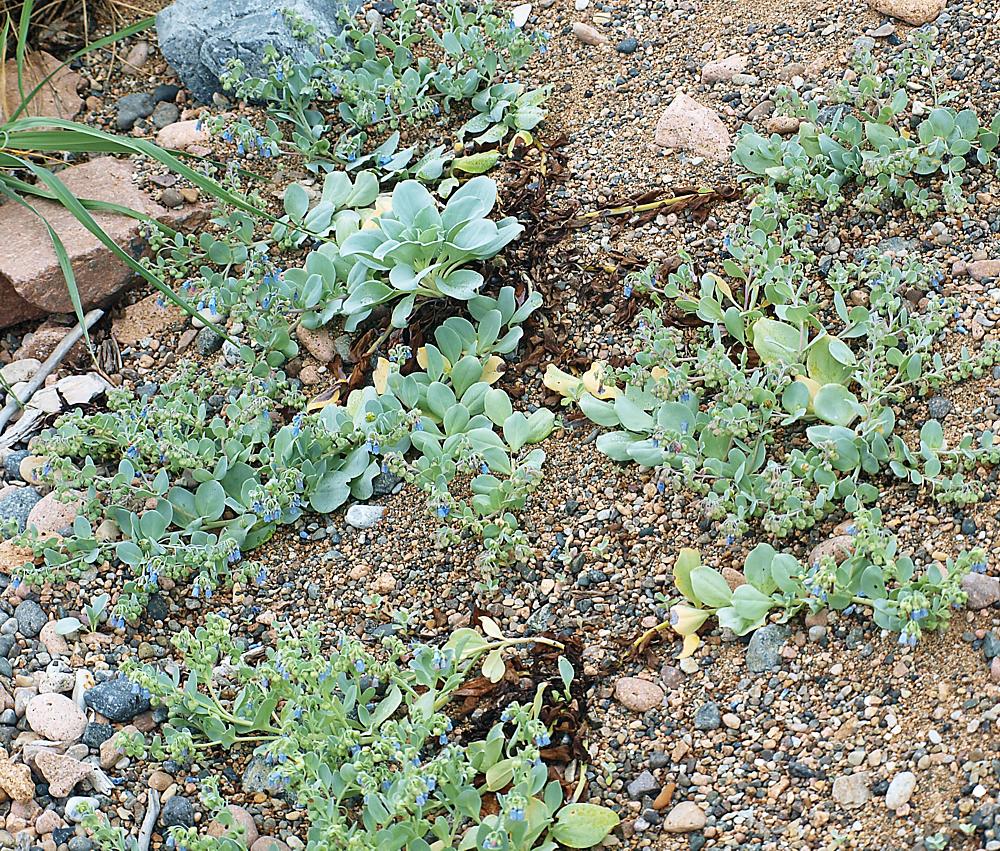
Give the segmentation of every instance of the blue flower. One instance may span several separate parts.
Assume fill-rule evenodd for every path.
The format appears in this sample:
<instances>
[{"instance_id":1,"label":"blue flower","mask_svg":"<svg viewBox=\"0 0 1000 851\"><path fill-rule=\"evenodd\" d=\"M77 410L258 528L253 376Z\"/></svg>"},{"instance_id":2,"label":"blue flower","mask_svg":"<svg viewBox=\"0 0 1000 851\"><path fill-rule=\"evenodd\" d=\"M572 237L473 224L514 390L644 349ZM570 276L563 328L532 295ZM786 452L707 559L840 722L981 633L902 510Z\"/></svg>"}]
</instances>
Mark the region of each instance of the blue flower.
<instances>
[{"instance_id":1,"label":"blue flower","mask_svg":"<svg viewBox=\"0 0 1000 851\"><path fill-rule=\"evenodd\" d=\"M450 512L450 507L446 505L440 505L437 509L437 513L440 518L446 518Z\"/></svg>"},{"instance_id":2,"label":"blue flower","mask_svg":"<svg viewBox=\"0 0 1000 851\"><path fill-rule=\"evenodd\" d=\"M519 807L515 807L510 810L509 817L512 821L519 822L523 821L525 817L525 813L523 808Z\"/></svg>"},{"instance_id":3,"label":"blue flower","mask_svg":"<svg viewBox=\"0 0 1000 851\"><path fill-rule=\"evenodd\" d=\"M361 673L365 671L366 667L364 661L359 659L355 663L355 668L357 672Z\"/></svg>"},{"instance_id":4,"label":"blue flower","mask_svg":"<svg viewBox=\"0 0 1000 851\"><path fill-rule=\"evenodd\" d=\"M980 574L984 574L986 571L986 567L987 567L985 562L977 562L972 564L970 568L972 572Z\"/></svg>"},{"instance_id":5,"label":"blue flower","mask_svg":"<svg viewBox=\"0 0 1000 851\"><path fill-rule=\"evenodd\" d=\"M546 732L535 737L535 743L537 747L545 747L549 745L551 741L550 735Z\"/></svg>"}]
</instances>

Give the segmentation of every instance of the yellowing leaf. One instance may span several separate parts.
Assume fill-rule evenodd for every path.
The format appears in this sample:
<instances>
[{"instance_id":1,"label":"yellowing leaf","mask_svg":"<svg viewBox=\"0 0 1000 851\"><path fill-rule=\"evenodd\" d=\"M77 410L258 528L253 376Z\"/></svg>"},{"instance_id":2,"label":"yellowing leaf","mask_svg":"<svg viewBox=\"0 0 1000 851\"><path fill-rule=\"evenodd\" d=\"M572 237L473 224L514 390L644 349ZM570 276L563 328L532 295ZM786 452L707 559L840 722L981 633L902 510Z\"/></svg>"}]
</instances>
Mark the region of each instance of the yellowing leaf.
<instances>
[{"instance_id":1,"label":"yellowing leaf","mask_svg":"<svg viewBox=\"0 0 1000 851\"><path fill-rule=\"evenodd\" d=\"M584 388L582 380L560 369L553 364L548 364L543 377L543 384L549 389L565 397L577 399Z\"/></svg>"},{"instance_id":2,"label":"yellowing leaf","mask_svg":"<svg viewBox=\"0 0 1000 851\"><path fill-rule=\"evenodd\" d=\"M718 290L722 292L730 301L734 301L731 289L729 285L725 280L715 273L707 273L707 275L713 282Z\"/></svg>"},{"instance_id":3,"label":"yellowing leaf","mask_svg":"<svg viewBox=\"0 0 1000 851\"><path fill-rule=\"evenodd\" d=\"M379 357L373 372L373 384L377 393L381 395L385 394L387 390L387 383L390 373L390 363L385 357Z\"/></svg>"},{"instance_id":4,"label":"yellowing leaf","mask_svg":"<svg viewBox=\"0 0 1000 851\"><path fill-rule=\"evenodd\" d=\"M362 230L367 229L372 229L376 227L378 218L385 213L392 211L392 195L387 193L378 196L375 203L374 207L360 211L360 215L362 220Z\"/></svg>"},{"instance_id":5,"label":"yellowing leaf","mask_svg":"<svg viewBox=\"0 0 1000 851\"><path fill-rule=\"evenodd\" d=\"M601 361L595 361L582 378L584 388L596 398L601 399L614 399L621 395L621 391L616 386L605 384L605 372L607 364Z\"/></svg>"},{"instance_id":6,"label":"yellowing leaf","mask_svg":"<svg viewBox=\"0 0 1000 851\"><path fill-rule=\"evenodd\" d=\"M701 643L700 637L696 634L692 634L685 637L682 650L677 659L682 659L690 657L697 649Z\"/></svg>"},{"instance_id":7,"label":"yellowing leaf","mask_svg":"<svg viewBox=\"0 0 1000 851\"><path fill-rule=\"evenodd\" d=\"M307 413L312 413L321 410L329 405L335 405L339 404L340 398L340 388L336 387L325 391L315 397L308 402L306 409Z\"/></svg>"},{"instance_id":8,"label":"yellowing leaf","mask_svg":"<svg viewBox=\"0 0 1000 851\"><path fill-rule=\"evenodd\" d=\"M428 357L426 347L421 347L417 349L416 357L417 363L421 368L426 370L428 367ZM443 370L445 374L449 374L452 366L451 362L442 353L441 357L444 366Z\"/></svg>"},{"instance_id":9,"label":"yellowing leaf","mask_svg":"<svg viewBox=\"0 0 1000 851\"><path fill-rule=\"evenodd\" d=\"M494 355L487 360L484 366L480 381L484 382L491 385L501 378L502 373L500 369L504 362L499 356Z\"/></svg>"}]
</instances>

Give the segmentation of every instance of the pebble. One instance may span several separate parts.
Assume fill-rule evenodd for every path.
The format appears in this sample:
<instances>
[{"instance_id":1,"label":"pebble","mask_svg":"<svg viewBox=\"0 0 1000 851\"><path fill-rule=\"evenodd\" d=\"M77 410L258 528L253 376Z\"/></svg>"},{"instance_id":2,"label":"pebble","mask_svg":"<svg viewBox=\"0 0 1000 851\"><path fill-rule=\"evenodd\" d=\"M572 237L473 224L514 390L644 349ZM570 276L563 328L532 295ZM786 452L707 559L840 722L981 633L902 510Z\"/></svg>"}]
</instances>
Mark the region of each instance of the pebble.
<instances>
[{"instance_id":1,"label":"pebble","mask_svg":"<svg viewBox=\"0 0 1000 851\"><path fill-rule=\"evenodd\" d=\"M713 731L719 729L722 723L720 710L718 704L714 702L707 702L698 707L694 715L694 723L695 729L702 731Z\"/></svg>"},{"instance_id":2,"label":"pebble","mask_svg":"<svg viewBox=\"0 0 1000 851\"><path fill-rule=\"evenodd\" d=\"M638 42L636 38L632 37L629 37L622 40L615 46L615 50L620 54L629 55L635 53L638 48Z\"/></svg>"},{"instance_id":3,"label":"pebble","mask_svg":"<svg viewBox=\"0 0 1000 851\"><path fill-rule=\"evenodd\" d=\"M887 808L894 811L908 803L916 786L917 778L913 772L906 771L898 774L891 781L885 796Z\"/></svg>"},{"instance_id":4,"label":"pebble","mask_svg":"<svg viewBox=\"0 0 1000 851\"><path fill-rule=\"evenodd\" d=\"M24 600L14 611L19 633L30 638L36 638L49 620L37 602L30 600Z\"/></svg>"},{"instance_id":5,"label":"pebble","mask_svg":"<svg viewBox=\"0 0 1000 851\"><path fill-rule=\"evenodd\" d=\"M131 683L123 678L114 678L101 683L87 691L84 698L86 706L100 713L113 722L123 723L130 720L140 713L147 711L150 707L149 699L133 692Z\"/></svg>"},{"instance_id":6,"label":"pebble","mask_svg":"<svg viewBox=\"0 0 1000 851\"><path fill-rule=\"evenodd\" d=\"M25 530L29 514L36 504L41 501L42 495L33 487L8 488L6 494L0 498L0 525L9 522L14 523L18 531L22 532Z\"/></svg>"},{"instance_id":7,"label":"pebble","mask_svg":"<svg viewBox=\"0 0 1000 851\"><path fill-rule=\"evenodd\" d=\"M31 729L48 739L70 744L78 741L82 738L88 723L85 715L71 699L61 694L48 693L35 696L29 701L26 711L26 717Z\"/></svg>"},{"instance_id":8,"label":"pebble","mask_svg":"<svg viewBox=\"0 0 1000 851\"><path fill-rule=\"evenodd\" d=\"M871 791L869 787L869 775L865 772L850 774L837 777L834 781L832 792L834 800L843 807L850 809L855 809L864 805L871 797Z\"/></svg>"},{"instance_id":9,"label":"pebble","mask_svg":"<svg viewBox=\"0 0 1000 851\"><path fill-rule=\"evenodd\" d=\"M150 116L155 108L156 103L152 95L145 93L136 93L126 95L119 99L116 104L117 115L116 125L119 130L127 131L132 129L138 120Z\"/></svg>"},{"instance_id":10,"label":"pebble","mask_svg":"<svg viewBox=\"0 0 1000 851\"><path fill-rule=\"evenodd\" d=\"M192 803L186 798L180 795L173 795L162 807L159 819L160 825L165 828L177 826L182 827L192 827L195 822L195 812Z\"/></svg>"},{"instance_id":11,"label":"pebble","mask_svg":"<svg viewBox=\"0 0 1000 851\"><path fill-rule=\"evenodd\" d=\"M972 610L980 610L1000 602L1000 578L974 572L970 572L962 578L961 586L967 595L967 607Z\"/></svg>"},{"instance_id":12,"label":"pebble","mask_svg":"<svg viewBox=\"0 0 1000 851\"><path fill-rule=\"evenodd\" d=\"M773 623L762 627L754 632L747 647L746 654L746 664L749 671L753 673L762 673L778 669L781 663L780 651L788 636L788 629Z\"/></svg>"},{"instance_id":13,"label":"pebble","mask_svg":"<svg viewBox=\"0 0 1000 851\"><path fill-rule=\"evenodd\" d=\"M953 405L951 401L944 397L939 395L934 395L928 401L928 412L931 419L943 420L953 409Z\"/></svg>"},{"instance_id":14,"label":"pebble","mask_svg":"<svg viewBox=\"0 0 1000 851\"><path fill-rule=\"evenodd\" d=\"M198 332L195 338L195 348L198 353L206 357L213 355L221 349L224 339L216 333L213 329L206 326L201 328Z\"/></svg>"},{"instance_id":15,"label":"pebble","mask_svg":"<svg viewBox=\"0 0 1000 851\"><path fill-rule=\"evenodd\" d=\"M689 833L703 829L707 821L705 811L694 802L683 801L673 807L664 819L662 828L664 832L674 834Z\"/></svg>"},{"instance_id":16,"label":"pebble","mask_svg":"<svg viewBox=\"0 0 1000 851\"><path fill-rule=\"evenodd\" d=\"M588 45L594 46L608 43L609 39L592 26L581 22L572 22L571 29L575 37L581 42Z\"/></svg>"},{"instance_id":17,"label":"pebble","mask_svg":"<svg viewBox=\"0 0 1000 851\"><path fill-rule=\"evenodd\" d=\"M661 705L664 698L664 692L662 688L651 681L636 677L622 677L615 683L615 697L625 707L635 712L643 713Z\"/></svg>"},{"instance_id":18,"label":"pebble","mask_svg":"<svg viewBox=\"0 0 1000 851\"><path fill-rule=\"evenodd\" d=\"M374 527L381 519L385 511L384 506L356 503L348 508L345 517L347 524L356 529L368 529Z\"/></svg>"},{"instance_id":19,"label":"pebble","mask_svg":"<svg viewBox=\"0 0 1000 851\"><path fill-rule=\"evenodd\" d=\"M641 800L643 796L652 796L660 790L660 785L652 774L647 770L645 770L627 786L627 791L630 797L634 800Z\"/></svg>"}]
</instances>

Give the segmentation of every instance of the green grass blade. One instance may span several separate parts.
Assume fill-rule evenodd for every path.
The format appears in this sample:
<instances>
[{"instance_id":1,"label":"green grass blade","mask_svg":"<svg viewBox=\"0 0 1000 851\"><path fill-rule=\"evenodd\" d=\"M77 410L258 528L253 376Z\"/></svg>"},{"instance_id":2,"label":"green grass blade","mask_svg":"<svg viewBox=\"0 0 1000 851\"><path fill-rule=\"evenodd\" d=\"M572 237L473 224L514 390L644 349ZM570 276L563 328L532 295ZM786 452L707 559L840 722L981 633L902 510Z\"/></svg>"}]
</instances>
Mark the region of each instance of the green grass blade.
<instances>
[{"instance_id":1,"label":"green grass blade","mask_svg":"<svg viewBox=\"0 0 1000 851\"><path fill-rule=\"evenodd\" d=\"M23 4L21 9L15 53L18 92L22 104L24 101L23 76L25 54L27 47L27 36L34 3L33 0L23 0Z\"/></svg>"},{"instance_id":2,"label":"green grass blade","mask_svg":"<svg viewBox=\"0 0 1000 851\"><path fill-rule=\"evenodd\" d=\"M148 140L115 136L85 125L59 119L41 118L25 118L6 126L8 149L37 152L76 152L137 154L146 156L160 163L220 201L271 222L276 218L250 203L246 198L227 189L216 181L191 168L172 154Z\"/></svg>"}]
</instances>

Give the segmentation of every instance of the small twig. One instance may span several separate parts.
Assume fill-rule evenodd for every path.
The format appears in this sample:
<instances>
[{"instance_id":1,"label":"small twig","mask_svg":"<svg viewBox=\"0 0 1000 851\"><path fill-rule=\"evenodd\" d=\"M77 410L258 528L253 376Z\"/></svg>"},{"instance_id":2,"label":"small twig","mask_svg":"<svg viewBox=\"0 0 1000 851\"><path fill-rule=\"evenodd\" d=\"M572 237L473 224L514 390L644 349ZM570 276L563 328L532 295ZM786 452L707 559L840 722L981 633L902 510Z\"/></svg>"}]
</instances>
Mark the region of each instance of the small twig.
<instances>
[{"instance_id":1,"label":"small twig","mask_svg":"<svg viewBox=\"0 0 1000 851\"><path fill-rule=\"evenodd\" d=\"M148 851L151 841L152 836L160 811L160 795L158 791L151 788L148 794L148 801L146 814L139 833L138 840L138 851Z\"/></svg>"},{"instance_id":2,"label":"small twig","mask_svg":"<svg viewBox=\"0 0 1000 851\"><path fill-rule=\"evenodd\" d=\"M77 342L83 337L84 327L78 323L60 342L28 383L20 398L14 393L14 399L0 411L0 434L2 434L12 416L30 401L35 392L43 385L45 380L58 366ZM91 311L84 316L84 325L88 331L100 319L104 316L104 310L96 309Z\"/></svg>"}]
</instances>

